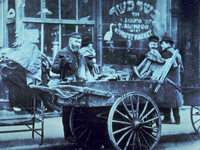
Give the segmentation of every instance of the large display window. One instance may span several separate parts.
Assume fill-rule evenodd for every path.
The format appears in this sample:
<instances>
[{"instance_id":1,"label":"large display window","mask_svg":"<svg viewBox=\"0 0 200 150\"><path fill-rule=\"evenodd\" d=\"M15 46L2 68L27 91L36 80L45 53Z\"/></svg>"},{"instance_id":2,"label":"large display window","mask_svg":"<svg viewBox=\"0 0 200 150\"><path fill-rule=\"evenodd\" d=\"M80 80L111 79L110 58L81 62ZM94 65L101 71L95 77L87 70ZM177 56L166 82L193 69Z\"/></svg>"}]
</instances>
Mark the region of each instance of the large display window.
<instances>
[{"instance_id":1,"label":"large display window","mask_svg":"<svg viewBox=\"0 0 200 150\"><path fill-rule=\"evenodd\" d=\"M94 35L95 15L95 1L91 0L24 0L19 3L20 9L21 7L24 13L24 16L22 12L22 21L24 24L24 29L22 30L23 34L22 39L27 39L37 44L40 50L49 57L50 61L53 61L56 54L59 50L67 46L70 33L74 32L78 32L82 34L90 34L94 39Z\"/></svg>"},{"instance_id":2,"label":"large display window","mask_svg":"<svg viewBox=\"0 0 200 150\"><path fill-rule=\"evenodd\" d=\"M103 63L106 64L132 65L138 65L142 61L143 57L147 50L148 37L152 35L157 35L160 39L163 35L167 34L168 26L167 21L170 19L167 13L169 8L167 1L168 0L126 0L128 1L122 0L111 0L113 1L102 0L102 15L103 27L102 31L103 41Z\"/></svg>"}]
</instances>

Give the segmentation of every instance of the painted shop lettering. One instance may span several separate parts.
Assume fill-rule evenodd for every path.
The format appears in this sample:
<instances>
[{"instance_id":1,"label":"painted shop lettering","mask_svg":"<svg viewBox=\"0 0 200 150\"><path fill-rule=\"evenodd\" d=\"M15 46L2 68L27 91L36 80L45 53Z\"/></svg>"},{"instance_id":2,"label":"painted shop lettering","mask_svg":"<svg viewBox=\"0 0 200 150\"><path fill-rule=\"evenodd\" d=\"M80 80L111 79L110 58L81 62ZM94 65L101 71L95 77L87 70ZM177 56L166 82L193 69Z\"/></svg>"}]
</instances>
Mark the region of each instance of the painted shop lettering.
<instances>
[{"instance_id":1,"label":"painted shop lettering","mask_svg":"<svg viewBox=\"0 0 200 150\"><path fill-rule=\"evenodd\" d=\"M114 28L114 32L122 37L126 39L137 40L139 40L147 38L152 35L152 28L154 28L154 26L152 23L153 21L154 23L157 18L157 21L160 15L160 12L154 8L154 6L148 3L141 0L129 0L125 1L125 0L118 4L117 4L110 9L109 12L110 15L115 15L115 14L120 18L115 18L119 20L117 22L113 23L110 24L110 29L107 34L111 33L113 33L109 31L112 31L112 27ZM112 38L112 34L111 36L110 40ZM125 14L123 15L120 14Z\"/></svg>"},{"instance_id":2,"label":"painted shop lettering","mask_svg":"<svg viewBox=\"0 0 200 150\"><path fill-rule=\"evenodd\" d=\"M137 0L136 2L132 0L128 0L126 3L126 1L122 2L124 3L116 4L116 6L114 6L109 10L109 14L111 15L115 13L118 17L120 13L121 14L124 14L126 10L127 11L132 11L132 16L136 17L140 15L139 11L140 12L144 12L145 14L149 14L153 9L154 11L154 7L152 5L145 2L139 0L139 1ZM134 12L134 9L138 9L136 11L138 12ZM153 12L152 14L149 15L153 17ZM137 7L134 6L136 5Z\"/></svg>"},{"instance_id":3,"label":"painted shop lettering","mask_svg":"<svg viewBox=\"0 0 200 150\"><path fill-rule=\"evenodd\" d=\"M126 39L135 40L139 40L147 38L152 35L152 31L150 30L146 31L148 32L136 34L124 32L123 30L116 28L113 30L119 35Z\"/></svg>"}]
</instances>

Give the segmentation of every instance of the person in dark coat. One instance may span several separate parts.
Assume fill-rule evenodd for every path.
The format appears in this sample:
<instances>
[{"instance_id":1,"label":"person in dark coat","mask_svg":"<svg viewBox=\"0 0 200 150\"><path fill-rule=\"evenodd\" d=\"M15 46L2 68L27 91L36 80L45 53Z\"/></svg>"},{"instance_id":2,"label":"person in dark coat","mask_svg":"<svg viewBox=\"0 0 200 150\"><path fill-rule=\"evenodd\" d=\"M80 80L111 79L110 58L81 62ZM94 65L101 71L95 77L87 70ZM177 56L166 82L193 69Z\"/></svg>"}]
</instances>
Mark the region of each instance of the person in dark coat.
<instances>
[{"instance_id":1,"label":"person in dark coat","mask_svg":"<svg viewBox=\"0 0 200 150\"><path fill-rule=\"evenodd\" d=\"M88 70L87 64L83 55L79 52L81 45L82 39L82 35L79 33L72 33L69 39L69 43L67 47L63 48L62 50L57 53L53 64L52 67L52 72L53 72L60 75L61 80L68 81L74 81L72 82L87 80L90 78L89 68Z\"/></svg>"},{"instance_id":2,"label":"person in dark coat","mask_svg":"<svg viewBox=\"0 0 200 150\"><path fill-rule=\"evenodd\" d=\"M179 111L179 107L181 107L183 103L183 97L181 92L170 84L168 83L166 83L166 91L169 93L166 98L166 101L171 102L172 106L170 107L165 107L161 108L161 112L162 111L164 115L164 120L163 118L162 123L166 123L169 124L172 122L171 119L171 109L172 107L173 113L173 114L175 121L176 124L180 124L180 118ZM180 76L182 71L183 73L183 68L181 55L178 52L175 63L172 66L170 70L167 75L167 78L174 82L176 85L180 87L181 85L181 80ZM175 51L173 47L174 42L172 40L169 36L163 36L163 37L160 43L161 43L161 50L160 55L161 53L162 58L167 59L171 58L173 54Z\"/></svg>"},{"instance_id":3,"label":"person in dark coat","mask_svg":"<svg viewBox=\"0 0 200 150\"><path fill-rule=\"evenodd\" d=\"M79 33L71 33L69 40L68 46L64 48L56 54L56 56L53 64L51 69L53 73L60 74L60 77L61 81L72 82L78 82L88 80L89 77L90 79L90 74L87 64L83 55L79 52L80 50L82 39L82 35ZM73 137L70 129L69 120L70 114L72 107L70 106L63 106L63 114L62 118L64 129L64 133L65 139L71 142L73 142L75 141Z\"/></svg>"}]
</instances>

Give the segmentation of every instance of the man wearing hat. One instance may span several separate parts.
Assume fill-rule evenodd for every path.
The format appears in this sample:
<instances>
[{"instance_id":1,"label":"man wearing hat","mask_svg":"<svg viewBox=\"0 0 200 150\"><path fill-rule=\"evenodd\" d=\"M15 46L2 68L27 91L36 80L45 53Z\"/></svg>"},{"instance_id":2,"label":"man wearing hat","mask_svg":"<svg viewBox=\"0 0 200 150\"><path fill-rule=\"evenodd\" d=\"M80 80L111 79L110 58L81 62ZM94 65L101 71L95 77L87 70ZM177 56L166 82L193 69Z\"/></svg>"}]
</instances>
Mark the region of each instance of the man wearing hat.
<instances>
[{"instance_id":1,"label":"man wearing hat","mask_svg":"<svg viewBox=\"0 0 200 150\"><path fill-rule=\"evenodd\" d=\"M99 69L98 66L96 62L96 53L94 47L93 49L93 44L92 37L90 35L86 35L83 37L82 44L82 48L80 49L80 53L84 56L89 69L91 74L92 74L93 77L97 77L95 76L99 73Z\"/></svg>"},{"instance_id":2,"label":"man wearing hat","mask_svg":"<svg viewBox=\"0 0 200 150\"><path fill-rule=\"evenodd\" d=\"M179 111L179 107L181 107L183 102L183 97L181 92L172 85L168 83L166 83L166 91L169 93L165 100L167 103L168 101L167 107L163 106L164 107L160 108L161 110L164 114L164 118L162 121L162 123L169 123L169 125L172 121L171 120L171 108L172 108L175 121L176 124L180 124L180 118ZM172 81L178 86L181 86L181 82L180 73L183 72L183 68L181 55L178 52L175 63L174 62L170 70L167 75L167 78ZM172 57L173 53L176 51L173 47L174 42L173 41L170 36L163 36L162 40L160 41L161 47L161 51L160 53L163 59L164 58L166 60ZM168 106L172 105L171 106L171 107Z\"/></svg>"},{"instance_id":3,"label":"man wearing hat","mask_svg":"<svg viewBox=\"0 0 200 150\"><path fill-rule=\"evenodd\" d=\"M145 54L145 58L144 59L140 64L139 66L135 66L134 69L134 71L139 78L143 79L147 79L147 78L155 80L160 77L159 70L159 66L163 66L159 64L164 64L165 61L161 56L158 50L158 46L159 38L157 36L153 35L149 37L149 41L148 45L149 51Z\"/></svg>"},{"instance_id":4,"label":"man wearing hat","mask_svg":"<svg viewBox=\"0 0 200 150\"><path fill-rule=\"evenodd\" d=\"M82 39L82 35L79 33L72 32L70 36L68 45L56 54L56 56L54 62L52 66L52 72L58 74L60 74L60 77L61 81L65 81L67 82L74 81L72 82L81 81L87 80L90 73L85 60L84 56L79 52L81 45ZM73 136L72 135L69 124L69 118L72 106L63 106L63 115L62 119L64 128L64 133L65 139L71 142L74 142Z\"/></svg>"},{"instance_id":5,"label":"man wearing hat","mask_svg":"<svg viewBox=\"0 0 200 150\"><path fill-rule=\"evenodd\" d=\"M61 80L68 81L80 81L87 80L88 75L89 71L84 57L83 56L79 51L81 46L82 40L82 35L79 33L72 32L70 36L68 46L64 48L56 54L56 56L54 62L52 66L52 72L59 74L60 74L60 76Z\"/></svg>"}]
</instances>

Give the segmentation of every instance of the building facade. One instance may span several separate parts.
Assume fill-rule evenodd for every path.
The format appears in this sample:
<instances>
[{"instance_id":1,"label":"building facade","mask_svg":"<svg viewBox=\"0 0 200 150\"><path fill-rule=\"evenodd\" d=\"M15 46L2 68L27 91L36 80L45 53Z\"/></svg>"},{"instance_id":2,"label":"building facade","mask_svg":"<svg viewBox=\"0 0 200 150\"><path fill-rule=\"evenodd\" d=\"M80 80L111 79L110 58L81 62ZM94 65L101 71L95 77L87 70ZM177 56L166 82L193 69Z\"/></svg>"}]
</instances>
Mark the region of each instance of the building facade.
<instances>
[{"instance_id":1,"label":"building facade","mask_svg":"<svg viewBox=\"0 0 200 150\"><path fill-rule=\"evenodd\" d=\"M116 70L122 66L131 68L132 66L137 65L142 61L144 55L147 51L147 47L148 37L151 35L156 35L161 39L165 35L171 36L175 43L175 47L179 49L184 61L185 70L187 70L184 74L183 78L185 82L194 78L199 80L199 68L200 64L199 59L199 34L200 31L199 26L200 2L196 0L189 1L187 0L106 0L0 0L0 47L5 48L13 46L13 43L28 40L36 44L41 51L49 58L50 62L53 62L56 53L61 49L67 45L69 36L71 32L78 32L83 35L90 34L94 42L94 47L97 54L97 63L101 66L109 65L116 66ZM5 90L2 87L1 93ZM5 97L5 95L1 95L1 97Z\"/></svg>"}]
</instances>

